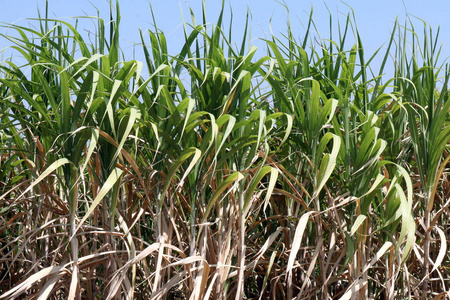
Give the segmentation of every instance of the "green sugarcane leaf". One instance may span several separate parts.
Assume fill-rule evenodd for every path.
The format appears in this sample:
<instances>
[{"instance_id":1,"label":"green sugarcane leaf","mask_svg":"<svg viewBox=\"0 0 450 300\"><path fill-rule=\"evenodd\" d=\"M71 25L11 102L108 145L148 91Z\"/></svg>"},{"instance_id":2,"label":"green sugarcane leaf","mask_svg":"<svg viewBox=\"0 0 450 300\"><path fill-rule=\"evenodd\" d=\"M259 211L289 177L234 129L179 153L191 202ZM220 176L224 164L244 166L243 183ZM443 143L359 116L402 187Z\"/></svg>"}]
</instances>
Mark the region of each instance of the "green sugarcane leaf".
<instances>
[{"instance_id":1,"label":"green sugarcane leaf","mask_svg":"<svg viewBox=\"0 0 450 300\"><path fill-rule=\"evenodd\" d=\"M90 206L88 210L78 224L77 228L73 234L75 234L81 227L87 219L93 212L103 199L119 180L123 172L120 168L115 168L108 177Z\"/></svg>"}]
</instances>

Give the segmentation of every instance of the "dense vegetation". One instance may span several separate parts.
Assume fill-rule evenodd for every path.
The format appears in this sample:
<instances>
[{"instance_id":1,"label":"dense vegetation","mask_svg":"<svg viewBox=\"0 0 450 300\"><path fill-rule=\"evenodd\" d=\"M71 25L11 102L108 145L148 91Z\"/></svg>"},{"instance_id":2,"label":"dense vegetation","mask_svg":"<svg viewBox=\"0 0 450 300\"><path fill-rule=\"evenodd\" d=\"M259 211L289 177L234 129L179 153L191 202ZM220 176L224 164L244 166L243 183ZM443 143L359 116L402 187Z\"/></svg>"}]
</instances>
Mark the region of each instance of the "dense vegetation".
<instances>
[{"instance_id":1,"label":"dense vegetation","mask_svg":"<svg viewBox=\"0 0 450 300\"><path fill-rule=\"evenodd\" d=\"M145 61L126 60L119 46L119 10L113 6L110 23L97 19L95 40L88 43L74 26L60 20L39 19L37 28L10 25L18 35L2 36L15 45L11 49L27 63L19 65L13 58L0 64L0 299L19 297L29 299L103 298L126 299L367 299L446 298L450 289L450 260L448 255L450 186L449 177L450 130L449 67L440 63L437 36L426 24L422 36L416 33L413 22L394 26L388 43L371 57L365 53L352 13L346 18L336 40L313 37L315 24L311 15L302 39L294 36L288 22L286 34L266 39L267 51L250 46L247 27L239 45L223 23L223 10L214 25L208 25L205 15L199 25L185 25L185 45L176 55L169 55L164 33L156 29L141 32ZM384 66L393 64L394 76L386 79ZM382 62L378 71L370 67L375 56Z\"/></svg>"}]
</instances>

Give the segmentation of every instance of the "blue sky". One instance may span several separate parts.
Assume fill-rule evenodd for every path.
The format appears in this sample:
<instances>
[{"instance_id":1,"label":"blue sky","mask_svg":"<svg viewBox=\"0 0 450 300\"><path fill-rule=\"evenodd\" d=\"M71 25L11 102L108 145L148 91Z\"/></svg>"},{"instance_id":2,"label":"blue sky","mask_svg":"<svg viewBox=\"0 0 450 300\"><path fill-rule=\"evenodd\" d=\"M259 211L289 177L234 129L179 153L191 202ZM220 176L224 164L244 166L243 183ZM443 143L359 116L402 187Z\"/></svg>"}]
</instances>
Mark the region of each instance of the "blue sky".
<instances>
[{"instance_id":1,"label":"blue sky","mask_svg":"<svg viewBox=\"0 0 450 300\"><path fill-rule=\"evenodd\" d=\"M311 6L315 9L313 16L321 36L324 38L328 37L329 9L335 21L339 18L342 23L350 10L349 6L354 10L358 26L367 55L373 52L388 41L395 20L398 16L400 24L404 24L407 14L415 20L416 30L422 33L423 27L415 17L425 20L435 30L441 25L440 42L444 44L441 57L446 58L450 53L450 9L446 0L380 0L376 1L348 0L344 2L335 0L316 1L308 0L284 0L289 8L292 26L295 34L302 35L304 31L302 24L306 24ZM257 39L270 35L270 19L273 32L278 36L285 32L287 11L279 2L273 0L226 0L227 14L225 20L229 20L229 6L233 11L233 36L239 44L248 7L251 13L252 43L260 48L259 56L264 55L263 43ZM191 22L189 7L193 9L199 23L201 19L201 0L159 0L150 2L153 8L158 26L165 34L169 43L169 52L178 53L183 41L182 12L186 21ZM133 49L136 49L137 59L141 59L140 48L134 45L140 41L138 28L145 30L153 27L148 0L119 0L122 18L121 25L121 46L129 60L133 57ZM63 18L74 16L97 15L93 4L100 10L101 16L105 19L109 18L109 4L107 0L80 0L76 1L60 0L49 0L50 17ZM43 12L45 7L45 0L0 0L1 7L0 14L0 22L18 24L26 27L30 22L26 18L37 17L37 7ZM208 21L214 23L217 19L222 0L206 0ZM80 27L93 31L94 25L91 21L84 21ZM5 40L0 38L0 49L4 48L7 44ZM6 34L11 33L7 28L0 28L0 33ZM69 17L66 21L74 21Z\"/></svg>"}]
</instances>

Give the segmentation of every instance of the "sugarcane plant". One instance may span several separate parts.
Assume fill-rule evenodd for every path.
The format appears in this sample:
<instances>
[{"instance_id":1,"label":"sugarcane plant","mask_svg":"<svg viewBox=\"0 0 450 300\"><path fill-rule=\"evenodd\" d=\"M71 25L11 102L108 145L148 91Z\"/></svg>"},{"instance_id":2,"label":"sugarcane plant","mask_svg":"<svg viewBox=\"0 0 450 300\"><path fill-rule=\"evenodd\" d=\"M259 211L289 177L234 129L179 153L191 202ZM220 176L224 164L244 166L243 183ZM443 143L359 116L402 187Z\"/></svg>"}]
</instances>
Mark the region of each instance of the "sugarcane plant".
<instances>
[{"instance_id":1,"label":"sugarcane plant","mask_svg":"<svg viewBox=\"0 0 450 300\"><path fill-rule=\"evenodd\" d=\"M450 289L450 262L448 253L450 188L449 175L450 129L449 66L441 61L437 34L425 22L423 36L418 33L413 19L401 26L396 21L386 46L367 56L352 9L338 28L337 40L332 34L335 22L330 14L330 37L315 36L316 27L311 9L303 35L296 38L288 17L286 33L263 39L267 49L259 49L250 42L250 12L242 36L236 39L224 3L215 24L209 23L204 0L200 23L191 9L192 23L184 22L185 41L178 53L169 49L165 33L156 26L139 32L144 61L130 60L120 48L120 11L118 1L111 3L109 21L105 22L97 11L94 39L88 42L78 28L77 18L74 23L48 18L48 4L44 16L38 15L33 28L8 23L11 33L2 35L15 55L0 63L0 298L81 299L377 299L446 298ZM385 66L394 64L393 78L385 76ZM382 63L376 72L372 66L378 57Z\"/></svg>"}]
</instances>

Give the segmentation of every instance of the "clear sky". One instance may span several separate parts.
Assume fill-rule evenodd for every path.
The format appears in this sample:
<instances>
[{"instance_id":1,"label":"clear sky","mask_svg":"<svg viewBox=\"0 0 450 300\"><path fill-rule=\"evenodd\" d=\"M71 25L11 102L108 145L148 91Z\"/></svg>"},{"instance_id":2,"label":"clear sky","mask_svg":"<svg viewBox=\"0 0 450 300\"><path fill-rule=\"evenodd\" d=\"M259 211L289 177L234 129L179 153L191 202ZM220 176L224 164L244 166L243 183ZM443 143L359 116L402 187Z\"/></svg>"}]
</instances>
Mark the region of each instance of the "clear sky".
<instances>
[{"instance_id":1,"label":"clear sky","mask_svg":"<svg viewBox=\"0 0 450 300\"><path fill-rule=\"evenodd\" d=\"M310 0L285 0L284 3L289 7L292 26L295 34L299 36L305 32L302 24L306 24L311 6L314 10L314 19L322 38L328 38L329 10L336 21L339 17L342 23L350 10L349 6L354 10L362 40L367 54L373 53L376 49L388 41L395 20L398 16L400 24L404 24L407 14L415 20L416 30L423 33L423 27L415 17L425 20L435 31L441 25L440 43L444 44L441 56L446 59L450 54L450 8L448 0L380 0L376 1L356 0L339 1L335 0L316 1ZM183 42L182 11L186 20L191 23L189 8L190 6L196 15L197 21L201 21L201 0L119 0L122 18L121 25L121 46L128 59L132 59L134 43L140 43L138 28L146 29L153 28L149 5L150 2L154 11L158 27L165 33L169 43L169 52L178 53ZM254 44L262 48L262 43L258 39L270 35L269 20L275 34L279 36L285 32L287 11L277 0L226 0L226 13L225 20L229 20L229 6L233 11L233 37L240 43L247 7L251 13L252 38ZM100 11L101 15L106 21L109 17L109 4L107 0L49 0L50 17L61 18L76 16L96 15L95 5ZM1 7L0 14L0 22L16 24L26 26L30 23L26 18L37 17L38 6L43 13L45 6L45 0L0 0ZM208 21L214 23L217 19L222 0L206 0ZM86 21L80 25L84 29L93 31L94 26L92 22ZM7 44L5 40L0 38L0 49L4 48ZM137 59L141 59L140 48L136 47ZM7 28L0 28L0 33L10 33ZM261 48L259 56L266 54Z\"/></svg>"}]
</instances>

